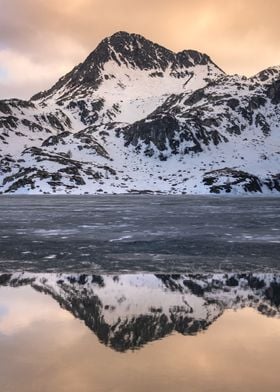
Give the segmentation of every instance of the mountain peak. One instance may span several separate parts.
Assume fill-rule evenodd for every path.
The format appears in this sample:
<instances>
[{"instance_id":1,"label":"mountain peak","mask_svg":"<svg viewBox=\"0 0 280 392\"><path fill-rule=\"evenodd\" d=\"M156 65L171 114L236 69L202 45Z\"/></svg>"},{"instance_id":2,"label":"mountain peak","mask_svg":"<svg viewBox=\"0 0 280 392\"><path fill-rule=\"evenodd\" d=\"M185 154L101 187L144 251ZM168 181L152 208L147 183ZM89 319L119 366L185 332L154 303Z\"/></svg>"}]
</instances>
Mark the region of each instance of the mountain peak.
<instances>
[{"instance_id":1,"label":"mountain peak","mask_svg":"<svg viewBox=\"0 0 280 392\"><path fill-rule=\"evenodd\" d=\"M108 56L107 61L112 60L116 62L119 66L123 65L134 68L139 68L140 70L149 69L155 69L160 68L164 71L169 63L173 61L175 54L171 51L153 42L138 34L120 31L104 39L90 55L87 59L95 60L96 56L99 56L99 52L106 52L107 56Z\"/></svg>"},{"instance_id":2,"label":"mountain peak","mask_svg":"<svg viewBox=\"0 0 280 392\"><path fill-rule=\"evenodd\" d=\"M177 53L162 46L150 40L139 34L134 33L130 33L123 31L119 31L103 40L97 48L108 47L108 46L116 52L124 56L123 61L128 65L126 60L130 59L130 64L141 69L157 68L160 66L164 70L171 62L174 69L177 65L188 67L196 65L205 65L209 63L213 63L209 56L196 50L184 50ZM137 61L140 57L144 57L145 64L141 61Z\"/></svg>"},{"instance_id":3,"label":"mountain peak","mask_svg":"<svg viewBox=\"0 0 280 392\"><path fill-rule=\"evenodd\" d=\"M125 45L128 43L135 44L139 43L140 45L143 44L148 44L152 46L155 46L160 47L166 50L168 50L139 34L135 33L131 33L124 31L119 31L105 38L105 39L101 41L101 45L103 43L108 43L112 45L121 44Z\"/></svg>"},{"instance_id":4,"label":"mountain peak","mask_svg":"<svg viewBox=\"0 0 280 392\"><path fill-rule=\"evenodd\" d=\"M211 60L209 56L193 50L187 50L177 53L155 43L138 34L119 31L101 41L94 51L91 52L84 62L77 66L73 70L63 77L49 90L38 94L31 98L33 100L44 99L52 96L63 89L63 97L65 94L65 86L68 91L73 92L79 89L86 89L97 90L104 80L104 67L110 62L124 68L125 72L121 71L119 73L126 73L127 68L142 71L149 71L159 77L163 77L163 73L168 69L173 78L182 79L188 76L188 69L197 65L202 65L206 66L210 64L215 71L222 72ZM118 78L118 75L113 76Z\"/></svg>"},{"instance_id":5,"label":"mountain peak","mask_svg":"<svg viewBox=\"0 0 280 392\"><path fill-rule=\"evenodd\" d=\"M142 40L141 39L145 40L147 39L143 36L139 34L135 33L131 33L124 31L119 31L106 38L105 39L113 40L116 39L122 39L127 40L138 39Z\"/></svg>"}]
</instances>

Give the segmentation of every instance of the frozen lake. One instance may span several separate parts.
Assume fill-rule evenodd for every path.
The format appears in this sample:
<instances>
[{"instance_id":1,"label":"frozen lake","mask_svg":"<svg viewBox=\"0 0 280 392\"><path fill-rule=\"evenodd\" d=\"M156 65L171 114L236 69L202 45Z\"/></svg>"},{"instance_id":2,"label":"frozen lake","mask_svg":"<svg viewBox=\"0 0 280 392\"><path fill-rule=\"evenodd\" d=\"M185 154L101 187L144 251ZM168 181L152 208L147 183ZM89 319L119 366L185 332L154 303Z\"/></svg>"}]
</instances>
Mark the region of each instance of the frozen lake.
<instances>
[{"instance_id":1,"label":"frozen lake","mask_svg":"<svg viewBox=\"0 0 280 392\"><path fill-rule=\"evenodd\" d=\"M0 272L21 270L38 272L65 271L104 273L139 272L150 272L181 273L194 271L233 270L263 270L280 269L280 198L251 197L187 196L113 195L115 196L1 196L0 215Z\"/></svg>"},{"instance_id":2,"label":"frozen lake","mask_svg":"<svg viewBox=\"0 0 280 392\"><path fill-rule=\"evenodd\" d=\"M166 391L183 392L187 389L199 392L271 391L279 390L280 300L280 198L169 196L120 196L1 196L0 214L0 392L51 392Z\"/></svg>"}]
</instances>

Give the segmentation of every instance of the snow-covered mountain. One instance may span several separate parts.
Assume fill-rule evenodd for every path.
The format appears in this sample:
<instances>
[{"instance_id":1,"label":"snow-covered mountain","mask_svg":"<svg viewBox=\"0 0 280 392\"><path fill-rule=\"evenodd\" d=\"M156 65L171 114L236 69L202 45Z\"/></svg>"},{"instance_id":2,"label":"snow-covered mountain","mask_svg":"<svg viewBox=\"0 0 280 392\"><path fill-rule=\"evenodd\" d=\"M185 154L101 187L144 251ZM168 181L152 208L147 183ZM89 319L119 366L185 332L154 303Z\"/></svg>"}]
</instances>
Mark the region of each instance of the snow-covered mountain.
<instances>
[{"instance_id":1,"label":"snow-covered mountain","mask_svg":"<svg viewBox=\"0 0 280 392\"><path fill-rule=\"evenodd\" d=\"M255 309L262 314L269 317L280 317L280 276L273 274L224 274L192 275L125 275L111 276L15 273L0 275L0 285L16 287L25 285L29 285L38 291L49 295L59 303L61 307L69 311L95 333L101 342L117 351L135 350L152 341L164 338L174 332L186 335L195 335L205 330L228 309L236 310L247 307Z\"/></svg>"},{"instance_id":2,"label":"snow-covered mountain","mask_svg":"<svg viewBox=\"0 0 280 392\"><path fill-rule=\"evenodd\" d=\"M207 55L191 50L175 53L149 41L139 35L120 32L103 40L87 59L62 78L49 90L38 93L29 102L15 99L0 101L0 192L5 193L110 193L143 192L184 193L235 193L254 192L269 194L280 193L280 66L267 69L250 78L226 75Z\"/></svg>"}]
</instances>

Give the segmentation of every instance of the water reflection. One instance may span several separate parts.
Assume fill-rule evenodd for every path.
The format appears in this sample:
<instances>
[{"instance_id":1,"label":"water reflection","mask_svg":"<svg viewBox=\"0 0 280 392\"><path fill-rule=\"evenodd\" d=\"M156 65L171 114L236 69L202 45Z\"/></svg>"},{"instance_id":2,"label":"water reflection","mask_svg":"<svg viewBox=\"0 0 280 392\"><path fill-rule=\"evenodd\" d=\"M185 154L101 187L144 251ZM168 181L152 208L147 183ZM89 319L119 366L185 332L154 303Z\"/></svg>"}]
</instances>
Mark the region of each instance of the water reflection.
<instances>
[{"instance_id":1,"label":"water reflection","mask_svg":"<svg viewBox=\"0 0 280 392\"><path fill-rule=\"evenodd\" d=\"M98 338L101 343L119 352L138 349L150 342L161 339L175 332L184 335L196 335L206 330L228 309L238 310L244 308L253 308L263 315L273 317L280 317L280 275L268 274L248 274L182 275L124 275L114 276L47 274L24 274L0 274L0 284L10 288L9 296L16 299L12 309L18 309L17 316L17 323L13 322L13 329L19 324L23 324L27 314L31 312L33 324L37 316L41 321L43 315L48 318L55 317L50 313L46 313L41 304L41 297L33 297L33 291L27 291L23 298L19 298L16 292L12 288L29 287L54 299L60 306L85 324ZM0 302L1 331L5 332L9 311L6 305ZM21 302L30 297L31 308L25 308Z\"/></svg>"},{"instance_id":2,"label":"water reflection","mask_svg":"<svg viewBox=\"0 0 280 392\"><path fill-rule=\"evenodd\" d=\"M172 391L176 392L195 391L199 392L210 391L225 392L272 391L279 390L280 330L280 277L275 275L142 275L98 276L57 274L49 275L25 274L0 275L0 392L54 392L91 392Z\"/></svg>"}]
</instances>

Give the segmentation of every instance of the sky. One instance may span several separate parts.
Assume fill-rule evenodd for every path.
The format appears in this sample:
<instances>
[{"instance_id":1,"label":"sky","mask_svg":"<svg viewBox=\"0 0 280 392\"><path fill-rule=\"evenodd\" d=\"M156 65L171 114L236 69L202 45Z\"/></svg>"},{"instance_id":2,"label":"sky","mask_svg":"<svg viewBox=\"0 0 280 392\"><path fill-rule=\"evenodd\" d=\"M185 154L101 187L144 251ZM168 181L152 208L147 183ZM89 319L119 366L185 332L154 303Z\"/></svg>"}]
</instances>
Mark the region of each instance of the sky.
<instances>
[{"instance_id":1,"label":"sky","mask_svg":"<svg viewBox=\"0 0 280 392\"><path fill-rule=\"evenodd\" d=\"M238 73L250 76L270 66L280 65L280 0L109 0L0 0L0 98L18 97L26 99L35 93L48 88L60 77L84 60L102 39L120 30L137 33L176 52L186 49L195 49L207 54L226 72L231 74Z\"/></svg>"}]
</instances>

